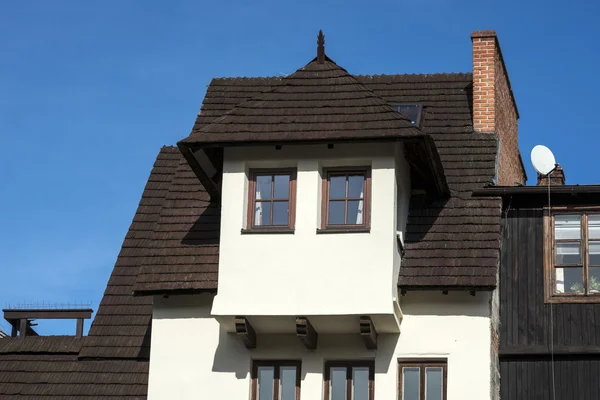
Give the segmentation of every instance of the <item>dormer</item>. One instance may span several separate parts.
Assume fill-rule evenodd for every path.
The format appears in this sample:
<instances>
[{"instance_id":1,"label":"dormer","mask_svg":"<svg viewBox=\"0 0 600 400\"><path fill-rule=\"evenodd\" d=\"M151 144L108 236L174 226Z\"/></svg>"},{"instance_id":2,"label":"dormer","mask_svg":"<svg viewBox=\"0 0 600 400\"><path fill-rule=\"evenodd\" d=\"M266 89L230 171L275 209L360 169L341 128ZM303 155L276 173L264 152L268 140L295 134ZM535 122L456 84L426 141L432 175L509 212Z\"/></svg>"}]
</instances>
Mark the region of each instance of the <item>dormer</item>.
<instances>
[{"instance_id":1,"label":"dormer","mask_svg":"<svg viewBox=\"0 0 600 400\"><path fill-rule=\"evenodd\" d=\"M397 299L397 285L410 196L416 193L435 198L445 198L449 192L437 150L431 137L327 56L324 51L324 35L319 32L317 57L294 73L281 79L271 88L240 104L178 143L179 148L198 178L221 207L218 290L210 313L230 332L282 333L299 331L298 320L320 333L359 333L361 321L377 332L398 332L402 316Z\"/></svg>"}]
</instances>

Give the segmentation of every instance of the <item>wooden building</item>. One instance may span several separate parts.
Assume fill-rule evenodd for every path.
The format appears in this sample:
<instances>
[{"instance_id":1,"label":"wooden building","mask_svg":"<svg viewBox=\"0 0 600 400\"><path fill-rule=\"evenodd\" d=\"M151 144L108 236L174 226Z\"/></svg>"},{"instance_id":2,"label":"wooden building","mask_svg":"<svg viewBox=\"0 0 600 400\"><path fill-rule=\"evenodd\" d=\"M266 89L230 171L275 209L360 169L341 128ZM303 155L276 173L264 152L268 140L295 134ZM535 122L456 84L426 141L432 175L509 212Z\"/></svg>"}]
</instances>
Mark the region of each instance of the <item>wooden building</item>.
<instances>
[{"instance_id":1,"label":"wooden building","mask_svg":"<svg viewBox=\"0 0 600 400\"><path fill-rule=\"evenodd\" d=\"M503 197L501 262L499 277L500 323L499 349L501 378L501 398L505 400L564 399L598 399L600 395L600 265L600 248L600 186L564 186L564 175L557 186L546 186L547 181L538 186L528 187L493 187L476 192L475 195L498 196Z\"/></svg>"}]
</instances>

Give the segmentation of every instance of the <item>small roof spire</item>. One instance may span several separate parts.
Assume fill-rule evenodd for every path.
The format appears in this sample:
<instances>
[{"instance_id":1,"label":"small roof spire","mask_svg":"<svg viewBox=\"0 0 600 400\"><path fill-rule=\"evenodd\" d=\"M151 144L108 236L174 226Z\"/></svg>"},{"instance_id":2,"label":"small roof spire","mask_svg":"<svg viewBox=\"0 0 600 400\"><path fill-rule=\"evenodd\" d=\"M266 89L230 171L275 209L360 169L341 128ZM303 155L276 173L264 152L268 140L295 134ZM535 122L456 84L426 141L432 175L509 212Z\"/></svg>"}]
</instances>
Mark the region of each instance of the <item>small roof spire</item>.
<instances>
[{"instance_id":1,"label":"small roof spire","mask_svg":"<svg viewBox=\"0 0 600 400\"><path fill-rule=\"evenodd\" d=\"M322 31L323 30L320 30L318 36L317 45L318 43L317 54L317 63L322 64L323 64L325 60L325 56L324 43L325 43L324 39L324 35Z\"/></svg>"}]
</instances>

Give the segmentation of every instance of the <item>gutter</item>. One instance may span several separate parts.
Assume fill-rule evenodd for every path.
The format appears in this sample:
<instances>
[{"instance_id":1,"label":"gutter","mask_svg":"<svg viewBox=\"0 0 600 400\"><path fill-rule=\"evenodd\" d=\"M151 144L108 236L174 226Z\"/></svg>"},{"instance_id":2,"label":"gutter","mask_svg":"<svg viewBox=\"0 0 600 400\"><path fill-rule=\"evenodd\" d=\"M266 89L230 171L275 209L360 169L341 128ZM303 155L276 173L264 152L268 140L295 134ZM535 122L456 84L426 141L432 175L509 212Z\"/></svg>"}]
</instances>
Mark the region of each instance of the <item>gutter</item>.
<instances>
[{"instance_id":1,"label":"gutter","mask_svg":"<svg viewBox=\"0 0 600 400\"><path fill-rule=\"evenodd\" d=\"M492 186L485 188L472 191L472 197L498 197L518 195L540 196L542 195L546 196L548 192L548 186L544 185L540 186ZM556 186L551 186L550 189L552 194L569 194L573 195L584 194L600 194L600 185L558 185Z\"/></svg>"}]
</instances>

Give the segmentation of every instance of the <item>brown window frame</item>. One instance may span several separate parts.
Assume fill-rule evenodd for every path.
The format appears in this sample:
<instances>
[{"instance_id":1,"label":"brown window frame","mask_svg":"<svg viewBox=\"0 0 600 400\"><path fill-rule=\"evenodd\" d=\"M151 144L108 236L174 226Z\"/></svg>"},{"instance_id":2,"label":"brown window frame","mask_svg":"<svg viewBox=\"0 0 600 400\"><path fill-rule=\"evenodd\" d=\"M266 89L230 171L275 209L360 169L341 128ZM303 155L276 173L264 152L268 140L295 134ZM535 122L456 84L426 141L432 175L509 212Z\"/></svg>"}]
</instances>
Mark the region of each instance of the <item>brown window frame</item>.
<instances>
[{"instance_id":1,"label":"brown window frame","mask_svg":"<svg viewBox=\"0 0 600 400\"><path fill-rule=\"evenodd\" d=\"M252 360L251 379L251 400L258 400L258 367L273 367L274 371L273 386L273 400L279 400L280 395L279 390L280 386L279 382L280 378L280 367L296 367L296 400L300 400L301 370L301 360Z\"/></svg>"},{"instance_id":2,"label":"brown window frame","mask_svg":"<svg viewBox=\"0 0 600 400\"><path fill-rule=\"evenodd\" d=\"M369 400L374 400L374 360L344 360L342 361L326 361L324 365L325 370L324 373L324 400L330 400L330 369L333 367L346 367L346 400L352 400L352 367L365 367L369 368Z\"/></svg>"},{"instance_id":3,"label":"brown window frame","mask_svg":"<svg viewBox=\"0 0 600 400\"><path fill-rule=\"evenodd\" d=\"M419 367L419 383L420 387L419 394L420 400L426 400L425 394L426 384L425 376L426 368L442 368L443 378L443 400L447 400L447 359L398 359L398 400L403 400L403 367L414 368Z\"/></svg>"},{"instance_id":4,"label":"brown window frame","mask_svg":"<svg viewBox=\"0 0 600 400\"><path fill-rule=\"evenodd\" d=\"M545 303L600 303L600 293L588 293L589 266L588 237L588 220L587 216L591 214L600 214L600 207L577 207L569 206L562 207L552 207L551 213L547 206L544 210L544 219L543 223L544 229L544 281ZM555 226L554 222L557 215L580 215L581 219L581 230L580 239L562 239L557 241L562 243L575 242L580 241L580 252L581 264L576 265L572 264L559 265L555 264L557 242L554 237ZM566 293L558 294L554 293L556 277L555 270L556 267L563 268L575 267L576 268L582 268L582 276L583 293Z\"/></svg>"},{"instance_id":5,"label":"brown window frame","mask_svg":"<svg viewBox=\"0 0 600 400\"><path fill-rule=\"evenodd\" d=\"M247 218L246 229L242 229L242 233L293 233L295 226L296 200L296 186L297 170L294 168L272 168L268 169L265 168L261 169L249 169L248 199ZM290 179L288 199L275 199L272 197L268 200L272 204L278 201L289 201L288 225L260 225L256 226L254 220L255 216L256 190L256 178L260 175L272 175L273 177L279 175L289 175ZM273 207L271 205L271 222L272 220ZM274 189L274 182L272 182L272 196Z\"/></svg>"},{"instance_id":6,"label":"brown window frame","mask_svg":"<svg viewBox=\"0 0 600 400\"><path fill-rule=\"evenodd\" d=\"M354 232L369 232L370 228L371 204L371 166L359 166L355 167L337 167L323 168L322 175L321 227L317 233L325 233L329 232L333 233ZM359 200L363 201L363 224L328 224L330 192L330 176L347 176L352 174L361 174L365 175L363 197L362 199L347 197L348 185L346 182L346 197L344 198L347 206L348 201ZM347 218L347 212L345 212L345 218Z\"/></svg>"}]
</instances>

